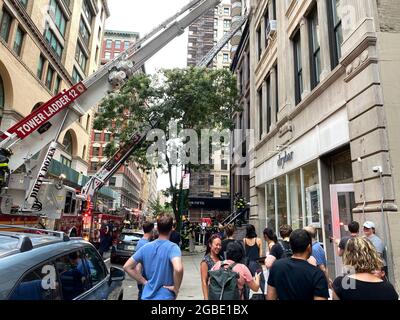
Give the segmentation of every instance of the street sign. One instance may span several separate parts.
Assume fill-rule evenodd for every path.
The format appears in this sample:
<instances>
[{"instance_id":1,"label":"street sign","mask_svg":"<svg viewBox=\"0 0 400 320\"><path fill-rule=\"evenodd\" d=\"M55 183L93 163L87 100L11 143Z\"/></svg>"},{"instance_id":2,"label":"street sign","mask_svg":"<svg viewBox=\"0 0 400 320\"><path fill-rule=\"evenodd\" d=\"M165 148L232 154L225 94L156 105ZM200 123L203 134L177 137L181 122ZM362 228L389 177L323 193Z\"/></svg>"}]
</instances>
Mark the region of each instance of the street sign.
<instances>
[{"instance_id":1,"label":"street sign","mask_svg":"<svg viewBox=\"0 0 400 320\"><path fill-rule=\"evenodd\" d=\"M191 174L188 173L184 174L183 179L183 190L189 190L190 186L190 175Z\"/></svg>"}]
</instances>

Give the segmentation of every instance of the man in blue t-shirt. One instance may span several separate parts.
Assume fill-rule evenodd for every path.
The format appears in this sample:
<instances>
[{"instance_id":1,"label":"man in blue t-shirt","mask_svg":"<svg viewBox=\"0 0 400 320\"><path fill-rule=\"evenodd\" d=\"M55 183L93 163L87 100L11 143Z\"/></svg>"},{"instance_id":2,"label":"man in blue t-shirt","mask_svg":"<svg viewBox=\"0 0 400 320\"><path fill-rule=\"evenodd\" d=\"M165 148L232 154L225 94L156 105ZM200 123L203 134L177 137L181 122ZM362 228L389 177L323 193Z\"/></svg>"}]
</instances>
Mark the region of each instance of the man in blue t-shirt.
<instances>
[{"instance_id":1,"label":"man in blue t-shirt","mask_svg":"<svg viewBox=\"0 0 400 320\"><path fill-rule=\"evenodd\" d=\"M183 275L183 268L180 249L177 245L169 241L170 236L173 224L173 219L170 215L162 214L157 218L157 226L160 237L156 240L147 244L137 251L132 258L130 258L124 266L125 271L140 284L144 285L142 296L142 300L174 300L177 298L182 281ZM143 275L135 268L139 263L143 266Z\"/></svg>"},{"instance_id":2,"label":"man in blue t-shirt","mask_svg":"<svg viewBox=\"0 0 400 320\"><path fill-rule=\"evenodd\" d=\"M315 258L315 263L317 267L323 271L326 277L329 284L331 284L331 279L330 281L329 276L327 268L327 261L325 252L323 248L320 243L316 240L317 233L316 229L312 226L307 226L309 227L304 228L309 234L311 236L312 240L312 252L311 257Z\"/></svg>"},{"instance_id":3,"label":"man in blue t-shirt","mask_svg":"<svg viewBox=\"0 0 400 320\"><path fill-rule=\"evenodd\" d=\"M143 225L143 230L144 234L143 236L138 242L136 246L135 252L138 252L140 248L144 246L150 242L152 240L153 236L154 223L150 222L145 222ZM143 285L139 283L137 284L138 290L138 300L142 300L141 298L143 290ZM144 275L144 271L142 271L142 266L138 264L137 269L137 270L142 273L143 277Z\"/></svg>"}]
</instances>

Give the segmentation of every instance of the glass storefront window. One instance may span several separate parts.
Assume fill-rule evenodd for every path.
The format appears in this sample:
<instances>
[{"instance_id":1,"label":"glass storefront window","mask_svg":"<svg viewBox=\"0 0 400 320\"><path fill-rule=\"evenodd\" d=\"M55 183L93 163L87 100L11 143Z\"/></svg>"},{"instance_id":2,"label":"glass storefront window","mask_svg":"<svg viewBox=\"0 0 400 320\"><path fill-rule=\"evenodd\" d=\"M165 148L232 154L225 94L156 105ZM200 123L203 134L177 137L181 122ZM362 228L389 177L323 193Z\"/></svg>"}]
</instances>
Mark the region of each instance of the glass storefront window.
<instances>
[{"instance_id":1,"label":"glass storefront window","mask_svg":"<svg viewBox=\"0 0 400 320\"><path fill-rule=\"evenodd\" d=\"M267 226L275 231L276 227L276 217L275 206L275 190L274 181L272 181L266 184L266 198L267 218Z\"/></svg>"},{"instance_id":2,"label":"glass storefront window","mask_svg":"<svg viewBox=\"0 0 400 320\"><path fill-rule=\"evenodd\" d=\"M278 203L277 202L278 210L278 228L283 225L288 223L287 216L288 209L287 206L287 202L286 181L286 176L283 176L277 179L277 181L278 187L277 185Z\"/></svg>"},{"instance_id":3,"label":"glass storefront window","mask_svg":"<svg viewBox=\"0 0 400 320\"><path fill-rule=\"evenodd\" d=\"M320 192L320 188L318 174L318 168L317 163L313 163L303 168L304 180L305 195L306 205L306 225L313 225L316 227L321 227L321 223L320 219L321 215Z\"/></svg>"},{"instance_id":4,"label":"glass storefront window","mask_svg":"<svg viewBox=\"0 0 400 320\"><path fill-rule=\"evenodd\" d=\"M301 189L301 185L300 170L297 170L289 175L289 186L290 208L290 223L293 229L293 230L298 229L303 227L302 214L302 204Z\"/></svg>"}]
</instances>

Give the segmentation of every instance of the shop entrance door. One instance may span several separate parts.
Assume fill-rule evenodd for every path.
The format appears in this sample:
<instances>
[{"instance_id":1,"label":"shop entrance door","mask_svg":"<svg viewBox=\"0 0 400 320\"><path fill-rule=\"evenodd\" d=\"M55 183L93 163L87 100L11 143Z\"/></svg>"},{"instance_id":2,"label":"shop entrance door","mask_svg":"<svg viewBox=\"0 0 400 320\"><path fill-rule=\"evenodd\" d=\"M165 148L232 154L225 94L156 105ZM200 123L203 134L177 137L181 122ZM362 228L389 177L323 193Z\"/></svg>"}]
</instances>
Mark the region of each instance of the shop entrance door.
<instances>
[{"instance_id":1,"label":"shop entrance door","mask_svg":"<svg viewBox=\"0 0 400 320\"><path fill-rule=\"evenodd\" d=\"M348 228L348 224L353 221L353 216L352 211L355 207L354 184L340 184L338 185L331 185L330 188L331 203L332 221L332 237L335 239L340 239L344 237L349 235ZM338 253L337 246L332 242L335 260L335 275L338 276L342 275L343 271L342 257L339 257Z\"/></svg>"}]
</instances>

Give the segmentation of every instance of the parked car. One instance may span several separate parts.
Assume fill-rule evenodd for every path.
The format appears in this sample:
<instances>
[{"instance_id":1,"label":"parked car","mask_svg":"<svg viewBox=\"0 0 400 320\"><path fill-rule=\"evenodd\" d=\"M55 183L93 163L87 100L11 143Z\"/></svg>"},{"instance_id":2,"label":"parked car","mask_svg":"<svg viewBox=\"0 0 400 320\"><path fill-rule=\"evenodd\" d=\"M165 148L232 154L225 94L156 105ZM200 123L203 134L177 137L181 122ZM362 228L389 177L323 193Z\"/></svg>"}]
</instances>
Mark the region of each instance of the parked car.
<instances>
[{"instance_id":1,"label":"parked car","mask_svg":"<svg viewBox=\"0 0 400 320\"><path fill-rule=\"evenodd\" d=\"M122 283L125 277L124 271L118 268L112 267L108 270L103 260L93 245L80 238L70 238L61 232L24 228L23 232L19 226L18 232L4 231L6 226L0 226L0 300L123 300L123 294Z\"/></svg>"},{"instance_id":2,"label":"parked car","mask_svg":"<svg viewBox=\"0 0 400 320\"><path fill-rule=\"evenodd\" d=\"M123 229L121 233L116 244L113 245L110 258L111 263L117 263L122 260L126 260L133 256L136 250L136 246L139 240L143 237L144 233L127 229Z\"/></svg>"}]
</instances>

